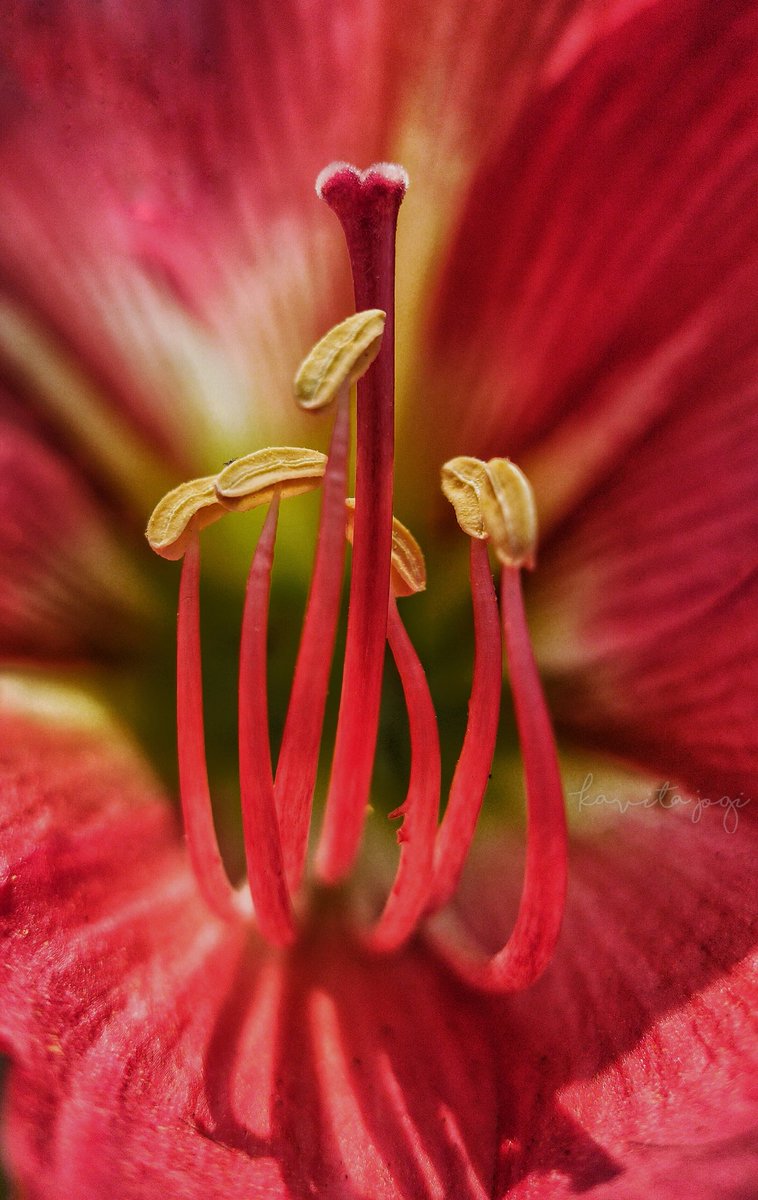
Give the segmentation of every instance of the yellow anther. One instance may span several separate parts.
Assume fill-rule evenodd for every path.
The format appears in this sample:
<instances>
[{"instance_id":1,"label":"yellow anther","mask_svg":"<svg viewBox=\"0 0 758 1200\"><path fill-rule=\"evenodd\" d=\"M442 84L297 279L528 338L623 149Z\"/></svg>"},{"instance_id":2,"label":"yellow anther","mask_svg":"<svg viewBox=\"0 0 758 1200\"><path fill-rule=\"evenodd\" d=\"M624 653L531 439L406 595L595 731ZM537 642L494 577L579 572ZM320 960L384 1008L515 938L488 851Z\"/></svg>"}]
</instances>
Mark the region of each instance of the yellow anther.
<instances>
[{"instance_id":1,"label":"yellow anther","mask_svg":"<svg viewBox=\"0 0 758 1200\"><path fill-rule=\"evenodd\" d=\"M163 497L153 511L147 526L146 537L152 549L161 556L170 560L177 560L183 556L191 538L198 531L221 517L225 511L215 492L216 476L210 476L183 483Z\"/></svg>"},{"instance_id":2,"label":"yellow anther","mask_svg":"<svg viewBox=\"0 0 758 1200\"><path fill-rule=\"evenodd\" d=\"M488 536L483 523L481 495L483 491L489 491L491 487L486 466L481 460L468 456L459 456L444 464L441 471L442 491L453 507L460 527L467 535L481 540Z\"/></svg>"},{"instance_id":3,"label":"yellow anther","mask_svg":"<svg viewBox=\"0 0 758 1200\"><path fill-rule=\"evenodd\" d=\"M312 411L325 407L335 398L341 387L350 385L363 375L379 353L387 314L378 308L355 313L330 330L313 348L300 366L294 381L294 395L300 407Z\"/></svg>"},{"instance_id":4,"label":"yellow anther","mask_svg":"<svg viewBox=\"0 0 758 1200\"><path fill-rule=\"evenodd\" d=\"M294 447L267 447L239 458L227 465L215 479L215 490L217 498L226 509L243 512L267 502L278 492L282 497L298 495L319 486L325 471L327 459L324 454L306 448Z\"/></svg>"},{"instance_id":5,"label":"yellow anther","mask_svg":"<svg viewBox=\"0 0 758 1200\"><path fill-rule=\"evenodd\" d=\"M537 516L534 495L529 481L520 469L508 459L494 458L487 463L487 472L493 489L484 493L482 499L482 513L485 529L489 536L497 556L505 565L533 567L535 562L537 539Z\"/></svg>"},{"instance_id":6,"label":"yellow anther","mask_svg":"<svg viewBox=\"0 0 758 1200\"><path fill-rule=\"evenodd\" d=\"M426 586L426 573L425 562L422 550L411 533L400 521L393 517L391 564L391 586L393 594L398 597L404 597L424 590ZM348 498L345 503L347 512L346 535L351 545L353 541L354 525L355 498Z\"/></svg>"},{"instance_id":7,"label":"yellow anther","mask_svg":"<svg viewBox=\"0 0 758 1200\"><path fill-rule=\"evenodd\" d=\"M534 567L537 539L537 513L532 488L523 472L508 459L495 458L486 463L468 456L461 456L447 462L442 469L442 491L453 506L460 526L469 536L489 539L498 558L507 565Z\"/></svg>"}]
</instances>

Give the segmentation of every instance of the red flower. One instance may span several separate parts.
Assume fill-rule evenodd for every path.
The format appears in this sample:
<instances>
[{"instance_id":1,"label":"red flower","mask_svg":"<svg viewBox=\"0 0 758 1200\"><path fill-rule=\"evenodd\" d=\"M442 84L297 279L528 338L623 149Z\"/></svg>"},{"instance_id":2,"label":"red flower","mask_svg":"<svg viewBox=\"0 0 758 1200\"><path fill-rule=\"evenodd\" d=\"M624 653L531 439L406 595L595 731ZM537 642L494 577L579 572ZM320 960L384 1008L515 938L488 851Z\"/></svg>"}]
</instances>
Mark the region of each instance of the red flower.
<instances>
[{"instance_id":1,"label":"red flower","mask_svg":"<svg viewBox=\"0 0 758 1200\"><path fill-rule=\"evenodd\" d=\"M755 358L755 10L746 3L594 6L407 5L391 28L367 7L195 3L10 6L4 48L0 340L3 367L0 640L12 670L2 687L1 1037L10 1057L5 1144L8 1169L27 1197L380 1197L749 1197L755 1189L755 1027L751 1013L756 773ZM146 562L138 527L164 488L265 442L311 442L314 418L293 418L285 389L307 345L350 306L334 220L311 194L314 175L334 157L404 160L413 180L400 223L398 479L395 507L430 552L430 590L416 632L442 708L466 709L468 668L457 662L467 620L457 587L459 536L436 502L439 465L455 454L514 455L534 484L544 533L529 602L539 661L564 748L563 773L574 837L564 926L552 964L534 987L500 996L463 981L439 954L443 932L489 953L507 942L521 887L522 838L502 819L509 755L499 755L480 839L441 929L426 925L401 949L375 954L361 941L355 907L374 912L386 861L381 849L357 867L353 894L316 894L288 949L271 949L245 922L215 918L201 897L162 789L107 709L129 716L165 763L169 711L166 578ZM209 547L209 749L225 741L215 709L230 681L222 626L242 535ZM393 753L387 751L372 800L383 801ZM300 579L305 558L293 534L289 575ZM291 612L285 588L271 615L284 628Z\"/></svg>"}]
</instances>

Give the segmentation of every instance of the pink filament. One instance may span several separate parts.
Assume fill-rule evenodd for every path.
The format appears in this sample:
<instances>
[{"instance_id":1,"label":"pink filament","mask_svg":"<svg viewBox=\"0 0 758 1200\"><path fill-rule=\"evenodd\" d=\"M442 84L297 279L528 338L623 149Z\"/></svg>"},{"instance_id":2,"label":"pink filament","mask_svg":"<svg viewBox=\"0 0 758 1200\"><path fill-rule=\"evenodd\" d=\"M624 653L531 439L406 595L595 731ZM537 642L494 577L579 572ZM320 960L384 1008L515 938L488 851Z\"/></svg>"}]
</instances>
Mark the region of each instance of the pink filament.
<instances>
[{"instance_id":1,"label":"pink filament","mask_svg":"<svg viewBox=\"0 0 758 1200\"><path fill-rule=\"evenodd\" d=\"M199 599L200 548L197 535L190 543L183 560L180 583L177 630L177 731L179 782L184 825L190 860L201 895L212 911L224 920L236 920L240 915L241 909L222 862L214 826L206 763L202 687Z\"/></svg>"},{"instance_id":2,"label":"pink filament","mask_svg":"<svg viewBox=\"0 0 758 1200\"><path fill-rule=\"evenodd\" d=\"M350 425L348 389L340 397L323 484L321 514L314 568L276 774L274 790L281 834L285 871L290 889L294 892L298 886L304 869L319 751L338 616L345 554L345 511L346 475Z\"/></svg>"},{"instance_id":3,"label":"pink filament","mask_svg":"<svg viewBox=\"0 0 758 1200\"><path fill-rule=\"evenodd\" d=\"M527 841L525 875L520 903L514 928L505 946L483 965L459 966L468 979L479 986L498 991L519 990L531 985L542 973L550 962L558 937L563 915L567 882L567 834L562 787L553 732L530 642L524 609L519 567L503 566L501 580L503 628L523 759L527 801Z\"/></svg>"},{"instance_id":4,"label":"pink filament","mask_svg":"<svg viewBox=\"0 0 758 1200\"><path fill-rule=\"evenodd\" d=\"M471 538L470 543L470 569L475 637L475 657L466 731L451 787L447 809L437 835L434 859L434 876L429 911L436 911L447 903L455 891L471 844L490 774L497 736L502 682L502 651L498 605L489 564L487 542Z\"/></svg>"},{"instance_id":5,"label":"pink filament","mask_svg":"<svg viewBox=\"0 0 758 1200\"><path fill-rule=\"evenodd\" d=\"M294 920L285 877L271 766L267 697L266 642L271 575L279 502L278 495L273 498L253 559L247 587L242 627L239 680L239 755L242 819L249 885L258 924L263 935L275 945L288 945L295 936Z\"/></svg>"},{"instance_id":6,"label":"pink filament","mask_svg":"<svg viewBox=\"0 0 758 1200\"><path fill-rule=\"evenodd\" d=\"M387 312L382 345L376 360L358 383L357 424L356 504L346 645L337 732L324 822L317 858L317 868L324 882L336 883L350 871L360 844L370 790L378 728L389 597L394 453L394 279L396 219L405 186L371 169L362 176L352 168L342 167L321 185L321 194L342 222L351 261L357 309L379 308Z\"/></svg>"},{"instance_id":7,"label":"pink filament","mask_svg":"<svg viewBox=\"0 0 758 1200\"><path fill-rule=\"evenodd\" d=\"M431 879L440 790L440 751L436 716L424 671L398 612L396 601L392 596L389 607L388 624L389 644L401 679L409 718L411 745L411 771L408 792L404 804L390 815L405 817L397 836L401 846L400 861L394 883L382 913L366 940L373 949L387 951L396 949L411 934L427 903Z\"/></svg>"}]
</instances>

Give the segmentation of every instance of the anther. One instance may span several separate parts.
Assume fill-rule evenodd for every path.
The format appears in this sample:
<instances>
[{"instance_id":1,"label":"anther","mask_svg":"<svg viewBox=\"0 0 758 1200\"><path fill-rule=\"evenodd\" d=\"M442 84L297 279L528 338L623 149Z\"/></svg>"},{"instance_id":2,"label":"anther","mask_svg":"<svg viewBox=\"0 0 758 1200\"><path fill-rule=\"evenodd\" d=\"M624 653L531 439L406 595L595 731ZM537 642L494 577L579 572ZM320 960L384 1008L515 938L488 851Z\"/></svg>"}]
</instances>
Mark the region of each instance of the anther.
<instances>
[{"instance_id":1,"label":"anther","mask_svg":"<svg viewBox=\"0 0 758 1200\"><path fill-rule=\"evenodd\" d=\"M282 498L298 495L319 486L325 471L327 459L323 453L300 447L267 447L234 460L219 473L215 480L215 495L225 509L242 512L267 503L276 495Z\"/></svg>"},{"instance_id":2,"label":"anther","mask_svg":"<svg viewBox=\"0 0 758 1200\"><path fill-rule=\"evenodd\" d=\"M148 522L146 537L153 551L162 557L174 561L182 558L196 533L221 517L225 510L215 491L216 476L210 476L182 483L162 498L156 506Z\"/></svg>"},{"instance_id":3,"label":"anther","mask_svg":"<svg viewBox=\"0 0 758 1200\"><path fill-rule=\"evenodd\" d=\"M301 408L311 411L322 409L333 401L343 386L350 386L366 372L379 353L387 314L379 309L370 309L352 315L334 327L320 339L304 360L295 376L294 387L295 399Z\"/></svg>"},{"instance_id":4,"label":"anther","mask_svg":"<svg viewBox=\"0 0 758 1200\"><path fill-rule=\"evenodd\" d=\"M394 597L403 597L418 593L426 589L426 568L423 553L418 543L408 529L397 518L393 517L392 530L391 571L391 590ZM347 540L352 544L354 533L355 507L355 498L351 497L345 500L347 518L346 529Z\"/></svg>"},{"instance_id":5,"label":"anther","mask_svg":"<svg viewBox=\"0 0 758 1200\"><path fill-rule=\"evenodd\" d=\"M491 489L484 489L482 496L482 516L485 528L497 557L505 566L534 568L537 538L537 517L535 501L531 485L521 470L508 459L496 458L487 462L486 467Z\"/></svg>"},{"instance_id":6,"label":"anther","mask_svg":"<svg viewBox=\"0 0 758 1200\"><path fill-rule=\"evenodd\" d=\"M482 493L492 488L485 463L476 458L468 456L459 456L444 464L441 471L441 484L443 493L453 507L459 525L465 534L473 538L480 539L487 538L482 512Z\"/></svg>"},{"instance_id":7,"label":"anther","mask_svg":"<svg viewBox=\"0 0 758 1200\"><path fill-rule=\"evenodd\" d=\"M532 488L523 472L507 458L495 458L485 462L470 456L459 456L447 462L442 469L442 490L454 509L460 528L471 537L489 540L501 564L534 567L537 538L537 513Z\"/></svg>"}]
</instances>

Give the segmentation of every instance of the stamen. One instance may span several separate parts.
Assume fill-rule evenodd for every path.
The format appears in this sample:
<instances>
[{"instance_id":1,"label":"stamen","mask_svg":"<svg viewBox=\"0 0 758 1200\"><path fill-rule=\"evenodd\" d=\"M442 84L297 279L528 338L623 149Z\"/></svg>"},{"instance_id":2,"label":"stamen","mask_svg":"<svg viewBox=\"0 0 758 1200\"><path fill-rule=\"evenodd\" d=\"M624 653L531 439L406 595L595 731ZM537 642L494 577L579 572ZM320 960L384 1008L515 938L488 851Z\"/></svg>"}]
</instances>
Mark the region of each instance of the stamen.
<instances>
[{"instance_id":1,"label":"stamen","mask_svg":"<svg viewBox=\"0 0 758 1200\"><path fill-rule=\"evenodd\" d=\"M349 387L366 372L379 353L387 314L380 310L370 309L353 315L331 329L314 347L300 366L294 381L294 392L297 403L304 409L314 411L327 406L343 387Z\"/></svg>"},{"instance_id":2,"label":"stamen","mask_svg":"<svg viewBox=\"0 0 758 1200\"><path fill-rule=\"evenodd\" d=\"M430 886L440 790L440 752L436 716L424 670L399 615L395 599L423 591L426 585L426 570L423 554L415 538L401 522L393 517L391 568L391 595L388 614L388 641L400 676L409 717L411 748L411 771L406 801L390 814L390 819L405 817L397 836L402 850L397 873L383 911L373 928L363 936L373 950L389 951L398 948L411 934L426 905ZM351 542L354 534L355 498L346 500L347 515L346 536Z\"/></svg>"},{"instance_id":3,"label":"stamen","mask_svg":"<svg viewBox=\"0 0 758 1200\"><path fill-rule=\"evenodd\" d=\"M490 570L486 543L473 536L470 545L470 570L474 623L475 649L473 674L465 736L451 786L447 807L437 835L434 860L434 879L429 907L431 913L444 906L455 892L473 837L490 775L498 729L502 683L502 648L497 600Z\"/></svg>"},{"instance_id":4,"label":"stamen","mask_svg":"<svg viewBox=\"0 0 758 1200\"><path fill-rule=\"evenodd\" d=\"M284 870L279 828L275 802L270 752L267 697L266 640L271 576L279 503L278 493L273 499L252 562L244 606L240 654L239 689L239 752L242 816L249 885L257 921L264 936L277 945L288 945L295 937L294 921Z\"/></svg>"},{"instance_id":5,"label":"stamen","mask_svg":"<svg viewBox=\"0 0 758 1200\"><path fill-rule=\"evenodd\" d=\"M531 985L549 965L559 935L565 903L568 849L564 799L553 731L531 646L524 608L519 567L504 565L501 574L501 598L503 613L503 630L523 761L527 803L526 860L524 884L515 926L505 946L474 977L478 985L500 991L521 989Z\"/></svg>"},{"instance_id":6,"label":"stamen","mask_svg":"<svg viewBox=\"0 0 758 1200\"><path fill-rule=\"evenodd\" d=\"M202 691L199 603L200 546L198 536L194 533L187 544L180 581L177 634L177 727L179 784L184 826L191 864L202 896L212 911L225 920L235 920L248 908L230 884L219 850L214 825L206 762Z\"/></svg>"},{"instance_id":7,"label":"stamen","mask_svg":"<svg viewBox=\"0 0 758 1200\"><path fill-rule=\"evenodd\" d=\"M339 403L324 479L318 538L313 573L275 778L275 796L281 831L283 857L289 887L294 892L299 885L304 869L323 721L338 618L345 555L344 504L350 426L348 389L344 387Z\"/></svg>"},{"instance_id":8,"label":"stamen","mask_svg":"<svg viewBox=\"0 0 758 1200\"><path fill-rule=\"evenodd\" d=\"M146 537L154 552L169 560L175 561L182 557L198 532L221 517L225 510L215 491L216 476L211 476L184 482L163 497L156 506L148 522Z\"/></svg>"},{"instance_id":9,"label":"stamen","mask_svg":"<svg viewBox=\"0 0 758 1200\"><path fill-rule=\"evenodd\" d=\"M567 834L563 795L554 736L530 642L521 589L520 567L534 561L536 534L535 504L527 478L509 460L495 459L484 465L491 488L482 483L481 473L475 473L479 483L483 526L503 564L501 575L501 597L504 636L524 768L527 803L527 846L524 884L515 926L505 946L487 961L463 963L458 953L451 960L456 970L476 986L499 991L525 989L538 978L551 960L562 921L567 880ZM456 472L461 460L453 460L448 477ZM466 478L472 473L466 465Z\"/></svg>"},{"instance_id":10,"label":"stamen","mask_svg":"<svg viewBox=\"0 0 758 1200\"><path fill-rule=\"evenodd\" d=\"M350 256L357 309L378 309L386 313L384 337L377 358L358 385L356 488L357 504L344 667L334 757L317 865L323 880L334 883L347 874L358 851L368 801L377 736L390 587L394 434L394 286L395 234L398 211L408 183L402 168L378 165L361 174L353 167L338 163L320 174L316 189L341 220Z\"/></svg>"},{"instance_id":11,"label":"stamen","mask_svg":"<svg viewBox=\"0 0 758 1200\"><path fill-rule=\"evenodd\" d=\"M401 679L409 720L411 747L411 769L408 790L404 803L390 814L390 820L402 816L405 820L396 834L401 847L399 864L394 882L382 913L373 928L364 936L371 949L385 952L397 949L412 933L427 904L432 877L434 846L439 806L441 769L439 739L436 716L425 673L399 614L395 598L391 597L388 618L388 641Z\"/></svg>"}]
</instances>

